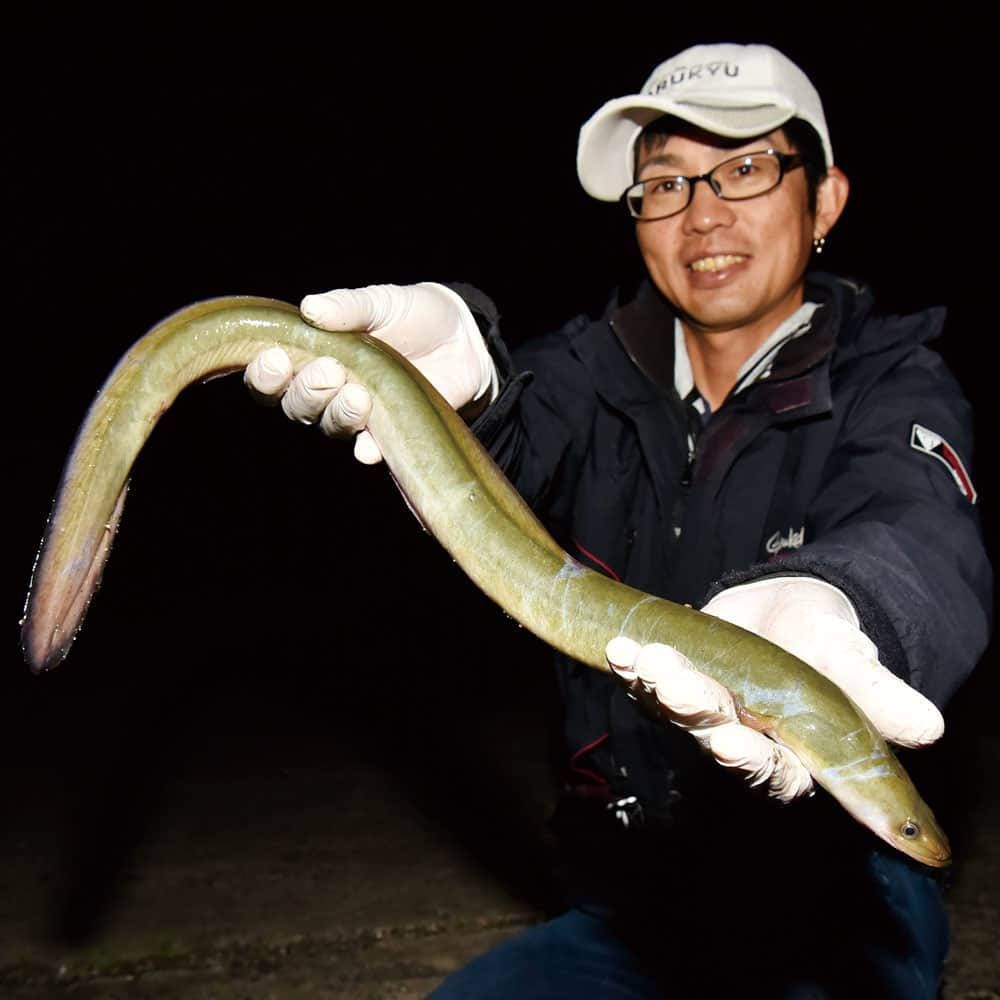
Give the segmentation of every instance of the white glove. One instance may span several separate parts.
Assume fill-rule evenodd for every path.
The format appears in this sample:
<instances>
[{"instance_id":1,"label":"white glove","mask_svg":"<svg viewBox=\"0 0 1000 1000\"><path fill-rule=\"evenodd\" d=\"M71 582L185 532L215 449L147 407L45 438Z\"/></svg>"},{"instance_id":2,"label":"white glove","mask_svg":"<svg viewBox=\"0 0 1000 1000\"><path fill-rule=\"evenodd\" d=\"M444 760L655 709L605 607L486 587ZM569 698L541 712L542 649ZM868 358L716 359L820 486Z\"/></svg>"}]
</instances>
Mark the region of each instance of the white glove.
<instances>
[{"instance_id":1,"label":"white glove","mask_svg":"<svg viewBox=\"0 0 1000 1000\"><path fill-rule=\"evenodd\" d=\"M770 577L720 592L701 610L761 635L799 657L833 681L857 704L888 741L914 748L932 743L943 734L944 720L935 705L879 663L877 649L860 629L855 608L841 591L822 580L805 577ZM628 684L654 699L660 714L691 733L722 765L742 771L753 786L765 784L769 795L784 802L813 791L812 778L796 754L740 722L733 695L727 688L693 668L687 658L670 647L658 644L643 646L622 636L610 641L605 652L612 670Z\"/></svg>"},{"instance_id":2,"label":"white glove","mask_svg":"<svg viewBox=\"0 0 1000 1000\"><path fill-rule=\"evenodd\" d=\"M458 411L471 403L492 401L497 391L497 374L478 327L465 301L456 293L441 284L423 283L405 286L377 285L356 289L339 289L303 298L299 309L306 320L324 330L365 332L379 338L408 358ZM260 400L280 403L287 417L306 424L318 423L323 432L340 438L356 433L355 456L369 465L381 461L381 454L371 435L364 430L371 408L371 397L363 386L347 382L343 366L333 358L316 358L294 374L289 357L277 346L261 353L246 367L245 382Z\"/></svg>"}]
</instances>

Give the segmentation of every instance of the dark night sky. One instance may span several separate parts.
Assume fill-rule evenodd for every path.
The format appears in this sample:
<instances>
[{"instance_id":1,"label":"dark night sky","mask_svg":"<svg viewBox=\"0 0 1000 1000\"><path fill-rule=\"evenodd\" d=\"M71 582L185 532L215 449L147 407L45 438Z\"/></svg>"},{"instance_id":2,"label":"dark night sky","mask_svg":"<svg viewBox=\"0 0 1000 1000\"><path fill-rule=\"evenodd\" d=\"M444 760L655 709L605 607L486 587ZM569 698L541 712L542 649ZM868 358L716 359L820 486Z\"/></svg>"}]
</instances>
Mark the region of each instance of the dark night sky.
<instances>
[{"instance_id":1,"label":"dark night sky","mask_svg":"<svg viewBox=\"0 0 1000 1000\"><path fill-rule=\"evenodd\" d=\"M995 402L984 379L980 330L994 252L982 238L996 214L970 172L984 153L976 105L987 71L961 25L908 25L905 31L861 33L855 25L831 24L804 32L802 14L791 24L698 21L662 15L662 32L616 11L611 25L579 18L559 27L490 17L460 26L435 18L355 17L205 24L176 17L144 26L60 22L12 33L22 58L10 86L16 143L10 143L15 320L15 398L7 419L14 508L13 622L64 456L91 397L120 354L157 319L195 300L238 292L296 300L306 292L356 284L459 279L477 284L499 301L511 341L539 332L581 310L599 308L611 287L637 266L631 234L620 208L588 200L575 181L575 143L579 126L605 99L633 91L668 54L701 40L769 41L799 61L824 95L837 160L854 182L850 205L828 245L829 266L872 281L888 307L948 303L954 319L943 351L966 383L983 431L992 431ZM345 608L336 584L354 552L335 525L364 538L364 563L356 570L363 599L347 598L351 622L328 627L380 635L378 606L390 602L401 630L415 629L440 591L493 623L418 532L381 471L356 468L346 453L251 403L236 379L191 391L162 422L137 470L116 551L77 648L39 695L14 653L4 679L31 712L42 712L50 693L114 692L121 705L163 685L190 691L260 675L267 690L313 689L315 665L330 648L298 624ZM987 507L993 492L980 460L977 484ZM429 587L420 565L440 568L440 581Z\"/></svg>"}]
</instances>

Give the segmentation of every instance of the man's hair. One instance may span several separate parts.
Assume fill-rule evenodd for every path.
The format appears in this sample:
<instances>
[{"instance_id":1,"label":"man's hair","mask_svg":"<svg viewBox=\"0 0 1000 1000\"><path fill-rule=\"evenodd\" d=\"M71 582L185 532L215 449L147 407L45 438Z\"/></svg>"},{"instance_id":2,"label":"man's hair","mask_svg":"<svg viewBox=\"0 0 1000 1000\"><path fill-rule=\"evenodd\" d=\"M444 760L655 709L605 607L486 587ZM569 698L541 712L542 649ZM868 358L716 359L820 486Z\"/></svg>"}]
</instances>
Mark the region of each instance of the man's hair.
<instances>
[{"instance_id":1,"label":"man's hair","mask_svg":"<svg viewBox=\"0 0 1000 1000\"><path fill-rule=\"evenodd\" d=\"M790 145L801 157L806 178L809 212L814 215L816 210L818 186L828 173L821 139L814 127L802 119L792 118L781 127ZM690 130L691 125L672 115L664 115L654 120L642 130L635 146L635 158L637 167L641 152L655 150L664 145L669 137ZM734 146L743 144L743 139L732 140Z\"/></svg>"}]
</instances>

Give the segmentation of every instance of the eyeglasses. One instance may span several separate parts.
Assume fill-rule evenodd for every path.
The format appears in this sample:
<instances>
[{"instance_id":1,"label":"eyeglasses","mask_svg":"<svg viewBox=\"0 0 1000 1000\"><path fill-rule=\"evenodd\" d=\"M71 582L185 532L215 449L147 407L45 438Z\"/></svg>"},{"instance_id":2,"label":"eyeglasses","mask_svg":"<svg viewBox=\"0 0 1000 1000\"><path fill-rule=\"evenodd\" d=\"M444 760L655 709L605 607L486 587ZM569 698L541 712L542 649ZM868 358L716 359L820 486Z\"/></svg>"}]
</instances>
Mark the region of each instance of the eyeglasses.
<instances>
[{"instance_id":1,"label":"eyeglasses","mask_svg":"<svg viewBox=\"0 0 1000 1000\"><path fill-rule=\"evenodd\" d=\"M653 177L638 182L629 187L621 197L633 217L642 221L653 221L669 217L685 210L692 201L696 183L704 180L718 198L725 200L746 200L765 194L779 185L787 171L803 165L800 154L788 154L769 149L761 152L741 155L724 161L705 174L693 177L678 175Z\"/></svg>"}]
</instances>

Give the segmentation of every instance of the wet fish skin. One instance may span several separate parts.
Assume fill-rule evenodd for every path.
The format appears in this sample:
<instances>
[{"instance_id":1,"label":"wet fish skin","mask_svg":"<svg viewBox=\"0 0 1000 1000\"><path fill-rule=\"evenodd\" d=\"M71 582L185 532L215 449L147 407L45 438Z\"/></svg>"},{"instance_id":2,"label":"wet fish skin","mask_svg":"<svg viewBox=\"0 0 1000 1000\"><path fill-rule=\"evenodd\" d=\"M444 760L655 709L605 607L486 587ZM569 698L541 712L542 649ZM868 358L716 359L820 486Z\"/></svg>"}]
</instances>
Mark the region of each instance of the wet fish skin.
<instances>
[{"instance_id":1,"label":"wet fish skin","mask_svg":"<svg viewBox=\"0 0 1000 1000\"><path fill-rule=\"evenodd\" d=\"M126 353L105 382L80 429L66 466L32 575L22 626L22 648L33 672L54 668L67 655L99 583L125 500L131 467L156 423L186 386L212 376L242 370L261 350L278 344L289 353L296 371L315 356L334 355L373 395L369 428L399 489L418 518L477 586L511 616L551 646L596 669L608 670L604 649L613 636L673 645L698 668L735 692L747 722L797 752L817 783L876 834L924 865L943 866L951 860L947 839L907 774L874 726L837 686L802 661L759 636L701 612L641 592L580 565L555 542L449 404L409 363L381 341L363 334L322 332L306 323L293 305L271 299L231 296L187 306L156 325Z\"/></svg>"}]
</instances>

